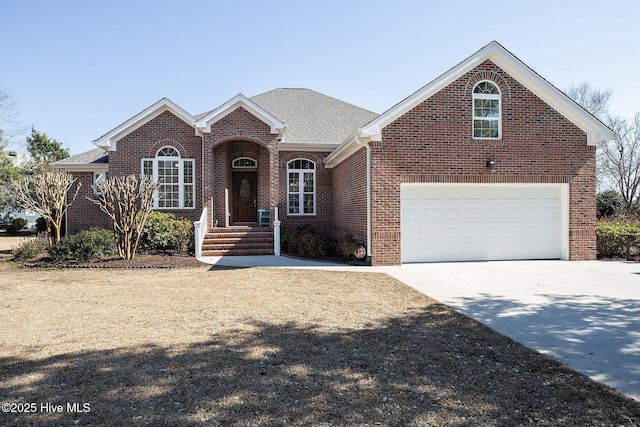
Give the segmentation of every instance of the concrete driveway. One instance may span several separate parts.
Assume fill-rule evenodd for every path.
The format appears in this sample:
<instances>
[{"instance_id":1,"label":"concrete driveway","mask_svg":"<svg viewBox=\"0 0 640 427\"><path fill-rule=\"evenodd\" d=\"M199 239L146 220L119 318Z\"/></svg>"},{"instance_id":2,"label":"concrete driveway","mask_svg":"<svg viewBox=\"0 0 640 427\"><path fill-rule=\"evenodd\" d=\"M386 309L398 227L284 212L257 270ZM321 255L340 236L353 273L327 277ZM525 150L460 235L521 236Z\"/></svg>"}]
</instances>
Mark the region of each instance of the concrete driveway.
<instances>
[{"instance_id":1,"label":"concrete driveway","mask_svg":"<svg viewBox=\"0 0 640 427\"><path fill-rule=\"evenodd\" d=\"M418 290L489 326L498 332L550 356L595 380L602 382L640 401L640 263L609 261L568 262L564 261L505 261L491 262L412 264L388 268L388 273Z\"/></svg>"}]
</instances>

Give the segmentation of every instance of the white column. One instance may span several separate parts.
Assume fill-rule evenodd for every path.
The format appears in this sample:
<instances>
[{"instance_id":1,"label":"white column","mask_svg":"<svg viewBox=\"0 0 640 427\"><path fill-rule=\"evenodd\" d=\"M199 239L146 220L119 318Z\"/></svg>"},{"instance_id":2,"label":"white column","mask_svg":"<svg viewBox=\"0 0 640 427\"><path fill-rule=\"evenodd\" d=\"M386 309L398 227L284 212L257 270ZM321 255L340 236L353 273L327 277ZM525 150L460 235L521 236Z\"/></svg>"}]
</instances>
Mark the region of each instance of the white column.
<instances>
[{"instance_id":1,"label":"white column","mask_svg":"<svg viewBox=\"0 0 640 427\"><path fill-rule=\"evenodd\" d=\"M274 207L274 219L273 223L274 227L274 252L275 256L280 256L281 254L280 241L280 224L278 212L278 207Z\"/></svg>"}]
</instances>

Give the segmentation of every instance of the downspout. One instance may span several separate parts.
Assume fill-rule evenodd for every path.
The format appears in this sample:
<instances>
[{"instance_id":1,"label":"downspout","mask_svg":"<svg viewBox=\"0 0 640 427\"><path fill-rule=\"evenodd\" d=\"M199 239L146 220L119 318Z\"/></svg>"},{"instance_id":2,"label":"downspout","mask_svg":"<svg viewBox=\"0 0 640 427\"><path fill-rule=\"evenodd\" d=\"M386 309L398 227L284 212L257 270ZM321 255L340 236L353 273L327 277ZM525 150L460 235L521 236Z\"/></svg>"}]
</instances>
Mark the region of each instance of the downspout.
<instances>
[{"instance_id":1,"label":"downspout","mask_svg":"<svg viewBox=\"0 0 640 427\"><path fill-rule=\"evenodd\" d=\"M362 141L359 136L363 130L360 127L355 134L354 138L355 142L361 146L366 148L367 158L367 163L366 167L367 175L366 181L367 189L366 187L367 207L367 237L366 235L367 243L367 256L371 257L371 188L371 149L370 145L366 142Z\"/></svg>"}]
</instances>

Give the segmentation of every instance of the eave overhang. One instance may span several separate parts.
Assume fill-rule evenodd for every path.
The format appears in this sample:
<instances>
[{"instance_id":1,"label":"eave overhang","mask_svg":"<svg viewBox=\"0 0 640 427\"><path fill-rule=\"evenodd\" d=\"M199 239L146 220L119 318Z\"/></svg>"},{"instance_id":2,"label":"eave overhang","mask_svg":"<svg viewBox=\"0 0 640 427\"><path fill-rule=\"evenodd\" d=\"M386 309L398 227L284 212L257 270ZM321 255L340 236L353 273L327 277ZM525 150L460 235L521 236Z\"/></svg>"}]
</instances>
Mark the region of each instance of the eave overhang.
<instances>
[{"instance_id":1,"label":"eave overhang","mask_svg":"<svg viewBox=\"0 0 640 427\"><path fill-rule=\"evenodd\" d=\"M137 129L164 113L168 111L179 118L190 126L194 127L195 118L189 113L167 98L163 98L157 102L101 137L93 141L95 145L109 151L116 151L116 142Z\"/></svg>"}]
</instances>

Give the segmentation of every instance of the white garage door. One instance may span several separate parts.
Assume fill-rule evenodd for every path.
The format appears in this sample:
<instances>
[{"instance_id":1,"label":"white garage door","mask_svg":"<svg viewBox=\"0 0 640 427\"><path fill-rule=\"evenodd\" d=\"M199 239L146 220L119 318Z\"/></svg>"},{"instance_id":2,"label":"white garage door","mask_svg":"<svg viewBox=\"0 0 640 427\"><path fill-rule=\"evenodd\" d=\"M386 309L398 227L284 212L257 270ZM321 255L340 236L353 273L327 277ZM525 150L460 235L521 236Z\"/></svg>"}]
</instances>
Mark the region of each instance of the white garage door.
<instances>
[{"instance_id":1,"label":"white garage door","mask_svg":"<svg viewBox=\"0 0 640 427\"><path fill-rule=\"evenodd\" d=\"M402 263L441 261L536 259L549 259L566 258L566 248L568 244L563 237L566 229L568 204L566 185L448 185L402 184L401 189L401 223Z\"/></svg>"}]
</instances>

